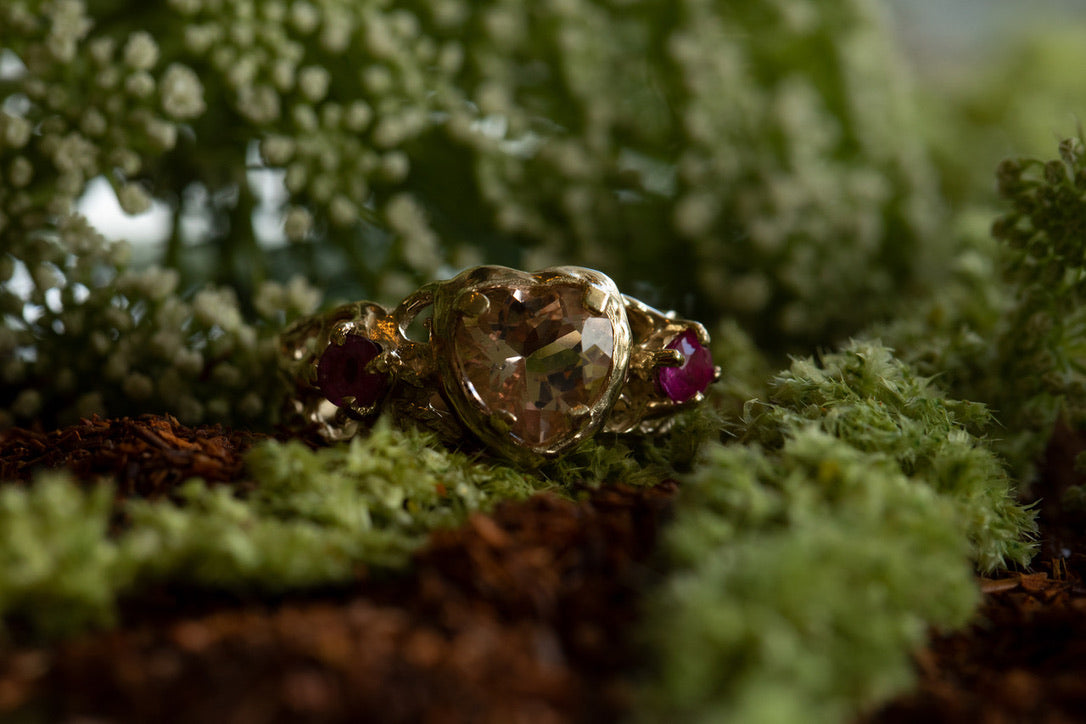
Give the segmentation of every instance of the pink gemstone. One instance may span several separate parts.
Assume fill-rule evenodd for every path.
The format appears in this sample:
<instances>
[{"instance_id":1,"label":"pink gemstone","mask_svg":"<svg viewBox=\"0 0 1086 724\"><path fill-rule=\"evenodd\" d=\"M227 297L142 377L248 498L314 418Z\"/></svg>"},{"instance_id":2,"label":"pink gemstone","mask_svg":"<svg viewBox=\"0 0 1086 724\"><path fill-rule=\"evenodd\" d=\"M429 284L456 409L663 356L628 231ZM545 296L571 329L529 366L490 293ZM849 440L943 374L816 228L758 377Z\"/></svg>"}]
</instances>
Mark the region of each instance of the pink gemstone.
<instances>
[{"instance_id":1,"label":"pink gemstone","mask_svg":"<svg viewBox=\"0 0 1086 724\"><path fill-rule=\"evenodd\" d=\"M381 353L381 349L375 342L360 336L348 335L342 345L329 344L319 359L317 370L317 384L324 396L335 405L344 407L343 397L354 396L356 406L366 407L372 405L380 399L386 390L388 382L384 375L367 371L366 366Z\"/></svg>"},{"instance_id":2,"label":"pink gemstone","mask_svg":"<svg viewBox=\"0 0 1086 724\"><path fill-rule=\"evenodd\" d=\"M715 371L709 350L699 342L694 330L688 329L667 345L667 349L680 351L684 357L683 365L676 367L660 367L657 376L660 387L671 400L677 402L684 402L705 391L714 378Z\"/></svg>"},{"instance_id":3,"label":"pink gemstone","mask_svg":"<svg viewBox=\"0 0 1086 724\"><path fill-rule=\"evenodd\" d=\"M588 418L574 413L593 407L607 390L615 351L615 331L609 317L589 311L584 304L584 288L574 284L519 289L497 288L480 291L489 301L488 310L478 316L462 315L454 322L452 359L464 393L486 414L505 413L511 417L511 436L535 448L548 448L587 425Z\"/></svg>"}]
</instances>

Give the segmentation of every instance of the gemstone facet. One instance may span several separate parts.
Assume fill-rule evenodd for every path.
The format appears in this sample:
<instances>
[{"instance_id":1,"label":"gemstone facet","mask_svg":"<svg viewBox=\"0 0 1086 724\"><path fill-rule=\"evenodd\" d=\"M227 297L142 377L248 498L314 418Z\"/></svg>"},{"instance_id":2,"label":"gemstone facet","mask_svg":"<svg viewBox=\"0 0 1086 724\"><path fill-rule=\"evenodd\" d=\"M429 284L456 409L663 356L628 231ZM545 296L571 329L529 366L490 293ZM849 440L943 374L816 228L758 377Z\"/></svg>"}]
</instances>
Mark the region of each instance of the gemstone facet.
<instances>
[{"instance_id":1,"label":"gemstone facet","mask_svg":"<svg viewBox=\"0 0 1086 724\"><path fill-rule=\"evenodd\" d=\"M485 311L475 315L462 313L453 321L451 337L452 364L465 395L484 415L507 421L510 436L534 449L545 449L574 433L586 422L585 410L593 407L608 389L615 352L615 331L612 321L604 314L586 309L584 286L570 283L511 288L503 286L473 291L486 297Z\"/></svg>"},{"instance_id":2,"label":"gemstone facet","mask_svg":"<svg viewBox=\"0 0 1086 724\"><path fill-rule=\"evenodd\" d=\"M660 367L657 372L657 379L661 389L673 402L686 402L705 390L714 379L715 371L709 350L699 342L694 330L688 329L678 336L667 345L667 349L680 351L684 358L683 365L676 367Z\"/></svg>"},{"instance_id":3,"label":"gemstone facet","mask_svg":"<svg viewBox=\"0 0 1086 724\"><path fill-rule=\"evenodd\" d=\"M388 386L386 375L367 371L367 365L381 353L381 347L374 342L358 335L347 335L342 345L330 343L320 357L317 367L317 384L323 395L336 406L345 406L344 397L355 397L355 406L366 407L373 405L382 397Z\"/></svg>"}]
</instances>

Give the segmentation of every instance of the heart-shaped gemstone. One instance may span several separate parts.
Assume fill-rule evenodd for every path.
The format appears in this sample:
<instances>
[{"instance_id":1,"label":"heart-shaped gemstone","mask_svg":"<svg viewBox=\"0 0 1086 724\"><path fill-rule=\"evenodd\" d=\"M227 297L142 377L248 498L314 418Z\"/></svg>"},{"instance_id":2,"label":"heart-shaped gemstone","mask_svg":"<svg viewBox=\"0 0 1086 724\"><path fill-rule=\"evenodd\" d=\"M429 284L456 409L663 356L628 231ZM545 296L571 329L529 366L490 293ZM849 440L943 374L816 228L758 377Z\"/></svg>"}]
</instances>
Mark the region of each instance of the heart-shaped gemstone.
<instances>
[{"instance_id":1,"label":"heart-shaped gemstone","mask_svg":"<svg viewBox=\"0 0 1086 724\"><path fill-rule=\"evenodd\" d=\"M456 311L450 328L452 370L464 395L484 418L496 417L509 425L508 435L534 451L553 448L593 423L588 414L613 387L612 372L616 355L616 329L611 317L586 307L586 285L572 282L514 286L506 285L473 289L474 308Z\"/></svg>"}]
</instances>

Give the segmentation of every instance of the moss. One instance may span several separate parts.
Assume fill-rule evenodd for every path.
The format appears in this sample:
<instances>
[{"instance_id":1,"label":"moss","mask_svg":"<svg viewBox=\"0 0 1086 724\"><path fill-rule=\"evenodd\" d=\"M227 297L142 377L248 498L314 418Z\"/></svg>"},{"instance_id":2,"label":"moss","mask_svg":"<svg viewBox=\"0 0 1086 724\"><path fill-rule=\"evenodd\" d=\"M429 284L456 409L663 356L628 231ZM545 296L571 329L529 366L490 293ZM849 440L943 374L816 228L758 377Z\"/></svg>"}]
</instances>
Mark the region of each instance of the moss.
<instances>
[{"instance_id":1,"label":"moss","mask_svg":"<svg viewBox=\"0 0 1086 724\"><path fill-rule=\"evenodd\" d=\"M978 599L970 561L983 572L1007 565L1026 565L1035 550L1036 514L1016 501L1008 476L982 436L992 421L983 405L950 399L879 343L855 341L819 360L799 358L767 384L767 398L748 401L735 441L709 444L684 482L663 549L666 576L653 594L643 628L647 661L658 662L642 703L642 720L771 722L847 720L908 687L914 678L909 651L923 642L931 626L950 628L964 624Z\"/></svg>"},{"instance_id":2,"label":"moss","mask_svg":"<svg viewBox=\"0 0 1086 724\"><path fill-rule=\"evenodd\" d=\"M906 477L891 456L861 450L810 425L796 431L775 451L756 445L712 445L706 452L701 466L685 480L673 526L665 534L670 572L654 596L646 622L647 660L658 662L641 711L643 721L657 721L666 716L694 722L845 721L867 707L905 689L913 679L909 650L923 642L929 626L952 627L966 622L978 597L966 559L967 545L953 501Z\"/></svg>"},{"instance_id":3,"label":"moss","mask_svg":"<svg viewBox=\"0 0 1086 724\"><path fill-rule=\"evenodd\" d=\"M82 488L65 479L46 475L26 489L9 484L0 491L0 617L20 622L38 635L50 637L110 622L118 596L137 596L141 587L155 583L247 592L283 592L306 587L347 583L360 568L402 570L431 530L458 525L472 512L488 509L499 500L523 498L548 486L505 467L486 465L461 454L438 450L428 436L379 424L371 436L340 446L312 450L298 442L262 442L247 454L246 465L255 487L243 496L230 486L211 487L196 479L179 488L176 501L127 500L119 510L128 523L119 536L108 536L112 492L109 486Z\"/></svg>"},{"instance_id":4,"label":"moss","mask_svg":"<svg viewBox=\"0 0 1086 724\"><path fill-rule=\"evenodd\" d=\"M861 451L883 454L896 461L904 475L930 486L953 502L958 511L958 524L971 542L973 560L983 572L1006 566L1026 566L1037 548L1031 539L1036 532L1035 513L1018 503L1012 481L984 435L993 427L989 411L980 403L948 399L931 380L922 377L878 342L854 341L837 353L824 355L817 365L813 359L797 360L771 383L769 403L749 403L746 438L774 446L805 425L812 424Z\"/></svg>"},{"instance_id":5,"label":"moss","mask_svg":"<svg viewBox=\"0 0 1086 724\"><path fill-rule=\"evenodd\" d=\"M120 572L123 567L116 544L107 538L113 490L108 484L79 487L63 474L42 474L32 487L27 488L11 485L0 487L0 616L14 616L49 638L72 634L87 626L107 624L113 620L113 604L116 587L126 584Z\"/></svg>"}]
</instances>

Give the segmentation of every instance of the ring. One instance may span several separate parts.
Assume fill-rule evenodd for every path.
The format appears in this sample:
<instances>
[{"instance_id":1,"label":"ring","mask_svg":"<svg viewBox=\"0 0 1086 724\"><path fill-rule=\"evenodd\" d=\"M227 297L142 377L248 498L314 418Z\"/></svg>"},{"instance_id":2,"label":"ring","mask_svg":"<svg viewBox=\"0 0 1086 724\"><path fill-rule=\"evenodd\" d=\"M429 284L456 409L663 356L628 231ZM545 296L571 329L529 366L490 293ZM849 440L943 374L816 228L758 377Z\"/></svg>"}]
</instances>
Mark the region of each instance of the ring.
<instances>
[{"instance_id":1,"label":"ring","mask_svg":"<svg viewBox=\"0 0 1086 724\"><path fill-rule=\"evenodd\" d=\"M313 431L328 442L348 439L366 428L381 412L412 420L451 443L472 436L505 458L533 466L562 455L598 432L656 434L666 431L677 413L703 400L707 387L721 375L709 356L709 337L702 324L677 318L620 293L610 277L588 268L562 266L530 273L499 266L480 266L465 271L450 280L426 284L391 310L368 301L350 303L292 323L279 337L279 370L291 391L284 421L293 428ZM421 320L426 340L409 338L409 326Z\"/></svg>"}]
</instances>

